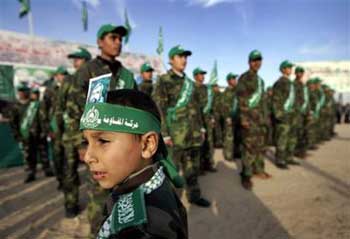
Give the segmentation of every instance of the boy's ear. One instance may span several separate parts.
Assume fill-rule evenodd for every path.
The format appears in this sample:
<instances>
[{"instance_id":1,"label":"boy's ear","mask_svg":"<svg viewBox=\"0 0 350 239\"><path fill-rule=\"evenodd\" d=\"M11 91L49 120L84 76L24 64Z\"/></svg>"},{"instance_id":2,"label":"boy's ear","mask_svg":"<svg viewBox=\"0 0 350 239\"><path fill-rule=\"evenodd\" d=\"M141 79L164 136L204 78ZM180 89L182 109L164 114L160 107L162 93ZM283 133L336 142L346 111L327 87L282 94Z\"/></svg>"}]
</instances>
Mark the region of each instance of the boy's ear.
<instances>
[{"instance_id":1,"label":"boy's ear","mask_svg":"<svg viewBox=\"0 0 350 239\"><path fill-rule=\"evenodd\" d=\"M141 136L142 151L141 154L142 154L142 158L147 159L151 159L155 154L157 152L159 140L159 135L155 132L149 132Z\"/></svg>"}]
</instances>

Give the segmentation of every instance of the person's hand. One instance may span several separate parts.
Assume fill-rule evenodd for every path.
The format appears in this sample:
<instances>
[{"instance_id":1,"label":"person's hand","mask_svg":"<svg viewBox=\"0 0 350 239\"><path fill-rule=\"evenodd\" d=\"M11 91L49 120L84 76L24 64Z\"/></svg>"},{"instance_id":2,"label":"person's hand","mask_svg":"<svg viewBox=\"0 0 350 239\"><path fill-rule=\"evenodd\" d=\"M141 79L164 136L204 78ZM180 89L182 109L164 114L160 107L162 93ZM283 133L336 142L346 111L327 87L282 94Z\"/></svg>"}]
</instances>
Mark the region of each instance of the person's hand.
<instances>
[{"instance_id":1,"label":"person's hand","mask_svg":"<svg viewBox=\"0 0 350 239\"><path fill-rule=\"evenodd\" d=\"M173 147L174 145L172 139L169 137L165 137L164 140L165 145L169 147Z\"/></svg>"},{"instance_id":2,"label":"person's hand","mask_svg":"<svg viewBox=\"0 0 350 239\"><path fill-rule=\"evenodd\" d=\"M226 118L226 121L225 119L227 126L231 126L232 124L232 119L230 118Z\"/></svg>"},{"instance_id":3,"label":"person's hand","mask_svg":"<svg viewBox=\"0 0 350 239\"><path fill-rule=\"evenodd\" d=\"M246 129L250 127L250 125L248 121L244 120L242 120L241 125L242 127Z\"/></svg>"}]
</instances>

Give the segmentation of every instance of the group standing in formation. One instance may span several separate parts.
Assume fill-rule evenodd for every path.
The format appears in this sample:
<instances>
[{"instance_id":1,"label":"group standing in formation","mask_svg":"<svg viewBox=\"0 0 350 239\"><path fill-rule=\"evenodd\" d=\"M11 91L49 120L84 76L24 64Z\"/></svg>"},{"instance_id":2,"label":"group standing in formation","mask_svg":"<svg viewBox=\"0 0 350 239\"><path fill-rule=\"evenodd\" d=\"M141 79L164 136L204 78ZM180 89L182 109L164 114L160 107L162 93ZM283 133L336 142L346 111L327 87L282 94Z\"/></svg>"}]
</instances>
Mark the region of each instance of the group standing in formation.
<instances>
[{"instance_id":1,"label":"group standing in formation","mask_svg":"<svg viewBox=\"0 0 350 239\"><path fill-rule=\"evenodd\" d=\"M248 56L248 70L240 75L232 73L227 74L227 87L222 93L216 81L204 84L206 71L199 67L194 69L191 77L184 73L192 52L178 45L171 48L168 54L170 69L153 83L153 68L147 61L139 68L142 81L139 85L135 82L133 73L127 69L116 59L121 53L123 37L127 35L126 27L108 24L101 26L97 34L97 43L101 53L94 60L84 47L68 55L76 71L71 76L62 65L55 71L53 80L46 82L46 89L40 102L38 89L31 89L23 82L18 88L18 102L11 112L11 123L15 137L21 143L28 168L27 184L35 179L37 159L40 158L46 177L56 175L60 190L64 193L66 217L72 218L80 214L79 199L79 188L80 182L78 170L79 162L84 161L89 167L91 174L88 185L88 216L91 228L91 236L99 238L188 238L186 212L179 198L179 191L173 188L184 186L188 201L192 204L202 207L210 207L211 203L201 192L198 177L207 173L215 173L214 152L215 147L222 147L225 160L241 162L242 169L240 173L242 186L249 191L253 188L252 178L267 179L273 177L266 171L264 162L266 153L272 145L276 148L274 161L277 167L286 170L291 165L299 165L298 159L306 159L308 150L316 149L319 144L333 136L337 113L333 90L318 78L304 79L304 69L286 60L279 65L281 76L272 87L267 88L259 73L263 60L262 53L254 49ZM87 96L91 83L90 79L110 75L109 89L97 91L105 101L87 102ZM117 116L139 123L131 127L114 120ZM48 147L53 153L53 168L51 168L48 158Z\"/></svg>"}]
</instances>

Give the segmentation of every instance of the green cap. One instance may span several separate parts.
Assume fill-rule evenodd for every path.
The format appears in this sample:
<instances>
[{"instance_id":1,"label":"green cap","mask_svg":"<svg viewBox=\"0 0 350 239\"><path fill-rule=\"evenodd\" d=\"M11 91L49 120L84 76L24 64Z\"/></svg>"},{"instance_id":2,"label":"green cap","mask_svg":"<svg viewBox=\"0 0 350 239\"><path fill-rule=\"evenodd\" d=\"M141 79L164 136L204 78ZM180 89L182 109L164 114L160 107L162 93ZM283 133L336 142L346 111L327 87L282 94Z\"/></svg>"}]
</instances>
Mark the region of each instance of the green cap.
<instances>
[{"instance_id":1,"label":"green cap","mask_svg":"<svg viewBox=\"0 0 350 239\"><path fill-rule=\"evenodd\" d=\"M286 61L283 61L280 65L279 69L281 70L285 68L290 68L294 66L295 65L288 60L284 60Z\"/></svg>"},{"instance_id":2,"label":"green cap","mask_svg":"<svg viewBox=\"0 0 350 239\"><path fill-rule=\"evenodd\" d=\"M39 94L40 92L40 90L39 89L35 87L36 88L32 88L31 91L31 93L34 93Z\"/></svg>"},{"instance_id":3,"label":"green cap","mask_svg":"<svg viewBox=\"0 0 350 239\"><path fill-rule=\"evenodd\" d=\"M305 71L303 67L299 66L298 65L295 69L295 73L304 73Z\"/></svg>"},{"instance_id":4,"label":"green cap","mask_svg":"<svg viewBox=\"0 0 350 239\"><path fill-rule=\"evenodd\" d=\"M59 66L54 73L55 75L58 74L68 74L68 72L66 68L67 67L61 66Z\"/></svg>"},{"instance_id":5,"label":"green cap","mask_svg":"<svg viewBox=\"0 0 350 239\"><path fill-rule=\"evenodd\" d=\"M227 81L231 79L236 78L238 75L230 72L226 77L226 79Z\"/></svg>"},{"instance_id":6,"label":"green cap","mask_svg":"<svg viewBox=\"0 0 350 239\"><path fill-rule=\"evenodd\" d=\"M208 73L199 67L198 67L194 69L193 72L193 76L197 75L198 74L206 74Z\"/></svg>"},{"instance_id":7,"label":"green cap","mask_svg":"<svg viewBox=\"0 0 350 239\"><path fill-rule=\"evenodd\" d=\"M88 61L91 59L91 55L90 52L86 49L82 47L79 47L79 50L68 55L67 57L70 58L74 58L72 59L77 58L84 59Z\"/></svg>"},{"instance_id":8,"label":"green cap","mask_svg":"<svg viewBox=\"0 0 350 239\"><path fill-rule=\"evenodd\" d=\"M122 36L123 37L127 35L128 34L128 30L123 26L117 26L110 24L105 24L100 27L97 33L97 38L100 39L106 34L113 32L118 34Z\"/></svg>"},{"instance_id":9,"label":"green cap","mask_svg":"<svg viewBox=\"0 0 350 239\"><path fill-rule=\"evenodd\" d=\"M145 63L141 66L140 71L141 73L146 72L154 71L154 70L149 63Z\"/></svg>"},{"instance_id":10,"label":"green cap","mask_svg":"<svg viewBox=\"0 0 350 239\"><path fill-rule=\"evenodd\" d=\"M169 58L173 58L176 55L180 55L191 56L192 54L192 52L188 50L183 49L181 45L178 45L170 49L169 53L168 54Z\"/></svg>"},{"instance_id":11,"label":"green cap","mask_svg":"<svg viewBox=\"0 0 350 239\"><path fill-rule=\"evenodd\" d=\"M250 52L249 57L249 61L262 60L263 58L261 52L257 50L252 50L254 51Z\"/></svg>"},{"instance_id":12,"label":"green cap","mask_svg":"<svg viewBox=\"0 0 350 239\"><path fill-rule=\"evenodd\" d=\"M26 82L22 82L16 87L17 91L28 92L30 91L30 89L27 84Z\"/></svg>"},{"instance_id":13,"label":"green cap","mask_svg":"<svg viewBox=\"0 0 350 239\"><path fill-rule=\"evenodd\" d=\"M319 77L315 77L313 81L313 83L317 84L322 82L322 81Z\"/></svg>"}]
</instances>

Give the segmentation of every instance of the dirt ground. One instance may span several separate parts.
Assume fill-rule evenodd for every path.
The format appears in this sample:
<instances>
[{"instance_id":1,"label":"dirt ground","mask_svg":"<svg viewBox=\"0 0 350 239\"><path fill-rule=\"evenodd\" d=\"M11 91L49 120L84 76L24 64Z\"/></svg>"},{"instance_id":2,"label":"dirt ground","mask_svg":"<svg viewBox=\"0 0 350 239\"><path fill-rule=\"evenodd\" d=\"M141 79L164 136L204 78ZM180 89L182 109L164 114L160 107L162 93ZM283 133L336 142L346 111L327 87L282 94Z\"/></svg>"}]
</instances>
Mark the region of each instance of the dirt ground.
<instances>
[{"instance_id":1,"label":"dirt ground","mask_svg":"<svg viewBox=\"0 0 350 239\"><path fill-rule=\"evenodd\" d=\"M338 135L330 141L324 143L315 151L311 151L306 161L300 161L302 166L295 166L286 171L279 170L268 160L266 160L266 170L274 176L269 180L254 179L254 188L252 192L244 190L240 185L239 176L240 166L239 162L224 162L221 150L216 150L215 156L218 172L208 174L200 178L200 184L204 196L211 200L213 204L211 208L205 209L189 205L183 197L188 213L190 238L199 239L209 238L220 239L286 239L290 238L301 239L350 239L350 125L342 125L337 127ZM76 219L63 219L62 195L55 190L55 183L53 179L41 179L28 189L23 186L23 190L13 190L11 185L19 185L23 181L14 182L6 179L6 174L16 174L18 168L11 171L0 171L0 238L87 238L88 228L85 211ZM82 204L86 204L85 187L83 183L82 194ZM272 148L266 157L273 160L273 153Z\"/></svg>"}]
</instances>

